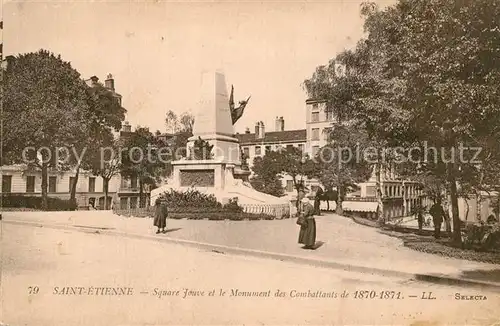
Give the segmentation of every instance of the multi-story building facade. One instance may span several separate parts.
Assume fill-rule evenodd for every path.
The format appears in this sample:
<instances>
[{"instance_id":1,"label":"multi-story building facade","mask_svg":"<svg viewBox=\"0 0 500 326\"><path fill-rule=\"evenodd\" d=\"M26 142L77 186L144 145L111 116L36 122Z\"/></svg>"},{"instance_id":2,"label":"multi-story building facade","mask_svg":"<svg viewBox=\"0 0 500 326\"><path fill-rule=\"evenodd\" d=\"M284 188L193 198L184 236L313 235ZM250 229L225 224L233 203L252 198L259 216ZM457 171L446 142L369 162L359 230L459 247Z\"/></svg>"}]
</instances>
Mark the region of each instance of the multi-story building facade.
<instances>
[{"instance_id":1,"label":"multi-story building facade","mask_svg":"<svg viewBox=\"0 0 500 326\"><path fill-rule=\"evenodd\" d=\"M326 101L322 100L308 99L306 102L306 132L307 134L306 149L310 157L314 157L320 149L328 143L329 132L332 128L332 124L337 121L332 111L327 110L326 105Z\"/></svg>"},{"instance_id":2,"label":"multi-story building facade","mask_svg":"<svg viewBox=\"0 0 500 326\"><path fill-rule=\"evenodd\" d=\"M409 215L416 206L418 204L422 202L424 196L417 183L403 180L394 174L393 170L382 169L381 182L381 187L383 202L383 214L386 218L390 218ZM309 99L306 102L307 147L310 155L314 157L319 150L329 142L329 132L339 121L332 110L327 110L327 103L325 100ZM358 184L360 189L354 193L348 194L343 203L343 209L351 214L366 217L372 217L376 216L378 207L375 190L376 186L374 175L366 182Z\"/></svg>"},{"instance_id":3,"label":"multi-story building facade","mask_svg":"<svg viewBox=\"0 0 500 326\"><path fill-rule=\"evenodd\" d=\"M88 171L80 171L76 186L76 195L77 205L81 208L93 207L99 209L110 209L114 198L115 204L119 204L121 208L133 208L138 206L139 199L139 193L137 178L123 178L118 174L113 176L109 181L107 207L104 207L105 197L103 186L104 183L102 177L94 175ZM41 196L41 171L26 164L0 166L0 176L2 187L2 195L37 196ZM71 186L75 179L75 172L59 170L54 168L48 171L48 196L63 199L69 199ZM121 106L122 96L116 92L113 76L110 73L105 81L104 86L111 92ZM99 80L95 75L86 80L87 85L91 87L99 85ZM127 133L132 132L129 124L125 121L120 136Z\"/></svg>"},{"instance_id":4,"label":"multi-story building facade","mask_svg":"<svg viewBox=\"0 0 500 326\"><path fill-rule=\"evenodd\" d=\"M254 158L264 156L267 152L279 150L280 148L293 147L297 147L306 153L307 139L307 133L305 129L291 130L285 130L285 122L283 117L276 117L274 131L266 132L264 123L262 121L255 123L255 132L252 134L248 128L244 134L237 134L235 135L238 139L243 152L248 159L247 160L250 169L253 165ZM292 178L288 176L285 176L281 179L287 196L293 198L295 191Z\"/></svg>"}]
</instances>

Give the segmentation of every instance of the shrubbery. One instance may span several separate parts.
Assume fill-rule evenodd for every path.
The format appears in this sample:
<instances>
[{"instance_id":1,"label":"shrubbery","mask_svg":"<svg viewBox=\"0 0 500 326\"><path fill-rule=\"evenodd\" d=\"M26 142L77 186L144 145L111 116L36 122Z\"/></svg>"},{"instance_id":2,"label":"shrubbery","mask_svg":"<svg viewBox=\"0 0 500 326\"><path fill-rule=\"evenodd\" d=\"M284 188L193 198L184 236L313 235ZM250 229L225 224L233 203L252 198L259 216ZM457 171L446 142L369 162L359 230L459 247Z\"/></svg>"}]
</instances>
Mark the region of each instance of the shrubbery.
<instances>
[{"instance_id":1,"label":"shrubbery","mask_svg":"<svg viewBox=\"0 0 500 326\"><path fill-rule=\"evenodd\" d=\"M215 196L201 193L191 188L190 190L183 192L171 190L160 195L159 197L167 201L168 218L177 219L189 219L200 220L204 219L215 220L260 220L264 219L269 220L274 219L273 215L245 213L243 207L239 206L237 198L230 199L228 203L224 205L218 202ZM116 214L124 214L129 216L142 217L148 216L153 217L155 213L155 206L147 208L128 210L116 210Z\"/></svg>"},{"instance_id":2,"label":"shrubbery","mask_svg":"<svg viewBox=\"0 0 500 326\"><path fill-rule=\"evenodd\" d=\"M469 249L478 248L485 251L488 251L500 245L500 227L499 223L490 224L482 223L472 224L466 225L465 230L463 237L463 247Z\"/></svg>"},{"instance_id":3,"label":"shrubbery","mask_svg":"<svg viewBox=\"0 0 500 326\"><path fill-rule=\"evenodd\" d=\"M243 208L239 206L237 198L230 199L228 204L223 205L218 202L215 196L211 194L204 194L194 189L190 189L184 192L179 191L171 190L160 195L159 197L166 200L169 212L187 212L191 213L200 212L206 213L213 212L213 213L220 212L228 212L239 213L243 212Z\"/></svg>"},{"instance_id":4,"label":"shrubbery","mask_svg":"<svg viewBox=\"0 0 500 326\"><path fill-rule=\"evenodd\" d=\"M182 208L184 207L191 208L195 207L199 209L213 208L222 209L222 204L218 202L215 196L211 194L210 195L204 194L194 189L190 189L184 192L173 190L164 193L159 196L162 199L166 200L169 210L177 208Z\"/></svg>"},{"instance_id":5,"label":"shrubbery","mask_svg":"<svg viewBox=\"0 0 500 326\"><path fill-rule=\"evenodd\" d=\"M2 197L2 207L7 208L25 208L41 210L42 208L42 197L32 196L13 195L3 194ZM76 210L76 203L70 201L57 198L48 197L48 211L69 211Z\"/></svg>"}]
</instances>

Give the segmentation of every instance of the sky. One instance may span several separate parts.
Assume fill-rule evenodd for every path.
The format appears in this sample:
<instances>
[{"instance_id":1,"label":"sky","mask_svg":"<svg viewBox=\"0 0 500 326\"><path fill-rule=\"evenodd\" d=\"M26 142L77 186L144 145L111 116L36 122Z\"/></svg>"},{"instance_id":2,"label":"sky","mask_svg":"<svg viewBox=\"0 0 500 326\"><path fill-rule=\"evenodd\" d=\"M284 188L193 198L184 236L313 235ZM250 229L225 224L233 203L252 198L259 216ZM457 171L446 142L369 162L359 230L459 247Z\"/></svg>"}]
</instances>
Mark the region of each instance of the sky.
<instances>
[{"instance_id":1,"label":"sky","mask_svg":"<svg viewBox=\"0 0 500 326\"><path fill-rule=\"evenodd\" d=\"M236 101L252 96L243 116L235 126L236 132L244 132L246 126L253 130L256 121L263 121L268 131L274 130L275 116L284 116L286 130L305 128L305 103L307 95L302 86L303 81L311 76L317 66L325 64L342 50L354 47L363 34L363 21L359 11L361 0L264 2L257 1L179 2L151 1L74 1L40 2L32 1L5 1L3 7L5 56L45 49L60 55L82 74L85 79L95 75L103 82L109 72L115 77L115 89L123 96L123 105L127 110L127 120L134 126L148 126L152 130L166 131L164 120L166 112L171 110L177 113L190 112L196 116L199 100L201 70L223 69L229 89L234 84ZM380 0L378 5L385 6L396 0Z\"/></svg>"}]
</instances>

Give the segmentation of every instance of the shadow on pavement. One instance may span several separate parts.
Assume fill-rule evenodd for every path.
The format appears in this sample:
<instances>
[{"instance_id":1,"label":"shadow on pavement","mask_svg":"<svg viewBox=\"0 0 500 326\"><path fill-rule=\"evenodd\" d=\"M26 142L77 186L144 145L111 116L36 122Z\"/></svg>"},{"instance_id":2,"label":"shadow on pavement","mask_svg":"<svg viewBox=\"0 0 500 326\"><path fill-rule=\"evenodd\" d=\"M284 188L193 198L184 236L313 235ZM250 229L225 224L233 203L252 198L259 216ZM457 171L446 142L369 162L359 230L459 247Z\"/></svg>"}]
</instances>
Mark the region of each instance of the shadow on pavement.
<instances>
[{"instance_id":1,"label":"shadow on pavement","mask_svg":"<svg viewBox=\"0 0 500 326\"><path fill-rule=\"evenodd\" d=\"M487 281L494 282L500 282L500 269L495 269L491 270L474 270L462 271L461 276L465 278L477 280Z\"/></svg>"},{"instance_id":2,"label":"shadow on pavement","mask_svg":"<svg viewBox=\"0 0 500 326\"><path fill-rule=\"evenodd\" d=\"M312 248L305 246L300 247L303 249L317 250L315 249L317 249L324 245L324 242L322 241L317 241L313 247Z\"/></svg>"},{"instance_id":3,"label":"shadow on pavement","mask_svg":"<svg viewBox=\"0 0 500 326\"><path fill-rule=\"evenodd\" d=\"M173 232L183 229L181 228L171 228L173 229L168 229L164 232L167 233Z\"/></svg>"}]
</instances>

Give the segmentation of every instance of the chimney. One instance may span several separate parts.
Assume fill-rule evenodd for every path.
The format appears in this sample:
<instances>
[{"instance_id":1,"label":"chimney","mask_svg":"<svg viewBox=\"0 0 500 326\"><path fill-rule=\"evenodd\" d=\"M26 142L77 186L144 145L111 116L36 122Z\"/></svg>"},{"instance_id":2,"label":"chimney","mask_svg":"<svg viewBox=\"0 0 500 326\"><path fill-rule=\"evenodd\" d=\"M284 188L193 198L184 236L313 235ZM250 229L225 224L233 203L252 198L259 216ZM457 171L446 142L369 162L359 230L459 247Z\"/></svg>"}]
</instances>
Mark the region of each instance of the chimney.
<instances>
[{"instance_id":1,"label":"chimney","mask_svg":"<svg viewBox=\"0 0 500 326\"><path fill-rule=\"evenodd\" d=\"M278 131L284 131L285 129L285 124L283 116L281 116L279 120L280 120L280 130Z\"/></svg>"},{"instance_id":2,"label":"chimney","mask_svg":"<svg viewBox=\"0 0 500 326\"><path fill-rule=\"evenodd\" d=\"M250 134L250 129L247 127L245 130L245 134Z\"/></svg>"},{"instance_id":3,"label":"chimney","mask_svg":"<svg viewBox=\"0 0 500 326\"><path fill-rule=\"evenodd\" d=\"M105 87L113 91L115 90L114 84L114 80L112 74L108 74L107 77L107 79L105 81Z\"/></svg>"},{"instance_id":4,"label":"chimney","mask_svg":"<svg viewBox=\"0 0 500 326\"><path fill-rule=\"evenodd\" d=\"M97 85L98 83L98 79L99 81L98 77L94 76L90 77L87 81L86 79L86 82L89 87L93 87Z\"/></svg>"},{"instance_id":5,"label":"chimney","mask_svg":"<svg viewBox=\"0 0 500 326\"><path fill-rule=\"evenodd\" d=\"M131 127L128 121L125 121L122 127L122 131L127 132L131 132Z\"/></svg>"},{"instance_id":6,"label":"chimney","mask_svg":"<svg viewBox=\"0 0 500 326\"><path fill-rule=\"evenodd\" d=\"M260 123L258 122L256 122L255 127L255 137L258 139L260 135Z\"/></svg>"},{"instance_id":7,"label":"chimney","mask_svg":"<svg viewBox=\"0 0 500 326\"><path fill-rule=\"evenodd\" d=\"M264 138L265 136L265 127L263 122L261 120L260 122L260 128L259 132L260 130L259 138Z\"/></svg>"},{"instance_id":8,"label":"chimney","mask_svg":"<svg viewBox=\"0 0 500 326\"><path fill-rule=\"evenodd\" d=\"M275 122L275 131L282 131L280 130L281 128L281 122L279 117L277 116L276 115Z\"/></svg>"}]
</instances>

